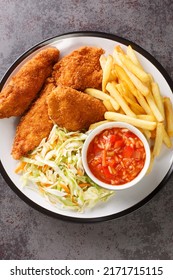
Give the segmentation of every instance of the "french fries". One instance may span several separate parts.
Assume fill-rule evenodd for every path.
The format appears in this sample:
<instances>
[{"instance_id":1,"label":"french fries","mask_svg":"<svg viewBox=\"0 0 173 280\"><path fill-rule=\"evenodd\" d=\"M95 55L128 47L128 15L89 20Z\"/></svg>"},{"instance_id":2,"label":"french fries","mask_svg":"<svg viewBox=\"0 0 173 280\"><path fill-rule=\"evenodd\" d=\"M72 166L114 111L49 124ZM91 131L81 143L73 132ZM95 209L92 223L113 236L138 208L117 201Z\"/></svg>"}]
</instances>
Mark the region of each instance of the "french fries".
<instances>
[{"instance_id":1,"label":"french fries","mask_svg":"<svg viewBox=\"0 0 173 280\"><path fill-rule=\"evenodd\" d=\"M97 122L93 124L90 125L89 130L92 130L97 127L100 126L100 125L108 122L109 121L105 120L103 121Z\"/></svg>"},{"instance_id":2,"label":"french fries","mask_svg":"<svg viewBox=\"0 0 173 280\"><path fill-rule=\"evenodd\" d=\"M148 121L135 118L122 114L114 112L106 112L105 115L105 119L110 120L126 122L135 126L139 128L151 130L154 130L156 127L157 123L155 122Z\"/></svg>"},{"instance_id":3,"label":"french fries","mask_svg":"<svg viewBox=\"0 0 173 280\"><path fill-rule=\"evenodd\" d=\"M171 137L173 136L173 109L170 99L168 97L164 97L164 105L165 109L166 123L168 135Z\"/></svg>"},{"instance_id":4,"label":"french fries","mask_svg":"<svg viewBox=\"0 0 173 280\"><path fill-rule=\"evenodd\" d=\"M165 118L164 106L161 94L159 88L158 84L154 82L151 83L151 84L153 96L156 104L159 110L162 115L163 119Z\"/></svg>"},{"instance_id":5,"label":"french fries","mask_svg":"<svg viewBox=\"0 0 173 280\"><path fill-rule=\"evenodd\" d=\"M149 93L149 89L146 84L142 83L141 80L132 73L130 71L126 70L126 72L129 77L137 89L145 96L147 96Z\"/></svg>"},{"instance_id":6,"label":"french fries","mask_svg":"<svg viewBox=\"0 0 173 280\"><path fill-rule=\"evenodd\" d=\"M106 63L106 59L105 55L102 54L100 57L100 63L102 70L104 70Z\"/></svg>"},{"instance_id":7,"label":"french fries","mask_svg":"<svg viewBox=\"0 0 173 280\"><path fill-rule=\"evenodd\" d=\"M156 134L154 145L153 152L153 156L156 157L160 154L162 144L163 138L163 123L157 123Z\"/></svg>"},{"instance_id":8,"label":"french fries","mask_svg":"<svg viewBox=\"0 0 173 280\"><path fill-rule=\"evenodd\" d=\"M128 76L123 68L117 64L114 65L116 66L114 66L117 73L117 75L120 81L123 81L133 95L136 96L137 94L137 92L136 94L137 90L133 83L130 79L129 76Z\"/></svg>"},{"instance_id":9,"label":"french fries","mask_svg":"<svg viewBox=\"0 0 173 280\"><path fill-rule=\"evenodd\" d=\"M139 103L143 108L147 114L153 114L151 109L143 95L139 92L129 77L125 71L121 66L117 65L115 65L115 68L117 72L117 75L120 80L129 90L131 93L132 94L135 96Z\"/></svg>"},{"instance_id":10,"label":"french fries","mask_svg":"<svg viewBox=\"0 0 173 280\"><path fill-rule=\"evenodd\" d=\"M103 101L105 100L109 100L111 103L111 104L116 111L120 108L120 106L114 98L113 98L109 95L99 90L91 88L87 88L86 90L85 88L85 93L89 93L88 94Z\"/></svg>"},{"instance_id":11,"label":"french fries","mask_svg":"<svg viewBox=\"0 0 173 280\"><path fill-rule=\"evenodd\" d=\"M108 111L116 112L115 111L115 110L110 101L111 100L105 99L107 100L103 100L103 103L107 110Z\"/></svg>"},{"instance_id":12,"label":"french fries","mask_svg":"<svg viewBox=\"0 0 173 280\"><path fill-rule=\"evenodd\" d=\"M140 119L154 122L155 121L156 121L155 117L152 115L139 114L137 117Z\"/></svg>"},{"instance_id":13,"label":"french fries","mask_svg":"<svg viewBox=\"0 0 173 280\"><path fill-rule=\"evenodd\" d=\"M160 156L163 142L169 150L172 146L171 136L173 138L173 107L170 98L162 96L158 85L151 74L146 72L140 62L133 48L130 45L126 47L126 53L119 44L114 49L112 55L107 55L109 56L101 55L100 62L103 72L102 87L102 91L89 88L85 90L85 92L103 101L103 103L107 110L104 116L105 120L91 125L90 130L105 122L112 121L119 121L126 122L135 126L138 127L148 140L151 146L151 159L150 166L147 173L151 172L155 158Z\"/></svg>"},{"instance_id":14,"label":"french fries","mask_svg":"<svg viewBox=\"0 0 173 280\"><path fill-rule=\"evenodd\" d=\"M146 82L149 80L149 77L147 73L142 69L133 63L127 56L122 54L123 53L119 53L119 57L122 63L126 66L128 70L132 72L135 76L139 78L141 81Z\"/></svg>"},{"instance_id":15,"label":"french fries","mask_svg":"<svg viewBox=\"0 0 173 280\"><path fill-rule=\"evenodd\" d=\"M134 51L130 45L127 47L127 55L135 65L136 65L140 68L143 69Z\"/></svg>"},{"instance_id":16,"label":"french fries","mask_svg":"<svg viewBox=\"0 0 173 280\"><path fill-rule=\"evenodd\" d=\"M158 108L155 103L153 96L151 94L150 92L150 94L146 96L146 98L148 102L148 104L149 104L152 111L158 122L163 122L164 120L164 119Z\"/></svg>"},{"instance_id":17,"label":"french fries","mask_svg":"<svg viewBox=\"0 0 173 280\"><path fill-rule=\"evenodd\" d=\"M163 129L163 141L168 148L171 148L172 147L172 143L170 138L164 126Z\"/></svg>"},{"instance_id":18,"label":"french fries","mask_svg":"<svg viewBox=\"0 0 173 280\"><path fill-rule=\"evenodd\" d=\"M136 116L132 111L121 95L116 89L116 87L114 83L112 82L113 83L108 83L106 87L106 89L110 94L117 102L121 107L126 114L133 117L137 117Z\"/></svg>"},{"instance_id":19,"label":"french fries","mask_svg":"<svg viewBox=\"0 0 173 280\"><path fill-rule=\"evenodd\" d=\"M111 72L113 61L113 59L111 55L108 55L105 65L103 69L103 73L102 84L102 91L105 92L106 92L106 86L109 80L109 79Z\"/></svg>"}]
</instances>

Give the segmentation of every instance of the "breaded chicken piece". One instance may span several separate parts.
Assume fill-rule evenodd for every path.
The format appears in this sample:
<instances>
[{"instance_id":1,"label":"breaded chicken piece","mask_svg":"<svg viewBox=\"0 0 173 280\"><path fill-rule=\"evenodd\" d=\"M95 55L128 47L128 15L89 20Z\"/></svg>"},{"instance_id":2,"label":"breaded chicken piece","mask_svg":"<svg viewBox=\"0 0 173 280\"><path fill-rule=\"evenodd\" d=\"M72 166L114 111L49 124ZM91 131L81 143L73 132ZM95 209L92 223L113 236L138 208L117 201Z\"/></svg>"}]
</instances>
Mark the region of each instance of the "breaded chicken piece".
<instances>
[{"instance_id":1,"label":"breaded chicken piece","mask_svg":"<svg viewBox=\"0 0 173 280\"><path fill-rule=\"evenodd\" d=\"M20 159L21 157L26 155L36 147L38 146L43 138L48 137L49 134L53 126L53 124L48 115L48 110L46 100L47 97L50 93L55 87L53 83L47 82L41 92L40 96L33 104L29 110L21 119L17 127L16 133L13 145L12 151L12 155L15 160Z\"/></svg>"},{"instance_id":2,"label":"breaded chicken piece","mask_svg":"<svg viewBox=\"0 0 173 280\"><path fill-rule=\"evenodd\" d=\"M58 126L63 127L70 131L75 131L79 130L86 129L93 123L103 120L106 109L102 102L99 100L82 92L76 90L69 87L59 86L55 88L47 98L48 108L48 113L53 122L57 124Z\"/></svg>"},{"instance_id":3,"label":"breaded chicken piece","mask_svg":"<svg viewBox=\"0 0 173 280\"><path fill-rule=\"evenodd\" d=\"M68 86L81 91L85 90L85 88L90 87L94 88L101 89L102 79L102 71L99 60L101 55L105 52L102 48L90 47L85 46L87 47L82 47L74 51L68 55L64 57L58 62L54 65L53 70L54 68L53 74L52 74L55 80L57 85L61 85Z\"/></svg>"},{"instance_id":4,"label":"breaded chicken piece","mask_svg":"<svg viewBox=\"0 0 173 280\"><path fill-rule=\"evenodd\" d=\"M5 118L13 116L19 116L23 114L30 104L35 98L41 89L47 77L51 75L53 65L58 61L59 54L59 50L55 48L51 47L51 48L44 49L39 52L22 66L16 74L12 78L9 82L2 90L0 94L0 118Z\"/></svg>"}]
</instances>

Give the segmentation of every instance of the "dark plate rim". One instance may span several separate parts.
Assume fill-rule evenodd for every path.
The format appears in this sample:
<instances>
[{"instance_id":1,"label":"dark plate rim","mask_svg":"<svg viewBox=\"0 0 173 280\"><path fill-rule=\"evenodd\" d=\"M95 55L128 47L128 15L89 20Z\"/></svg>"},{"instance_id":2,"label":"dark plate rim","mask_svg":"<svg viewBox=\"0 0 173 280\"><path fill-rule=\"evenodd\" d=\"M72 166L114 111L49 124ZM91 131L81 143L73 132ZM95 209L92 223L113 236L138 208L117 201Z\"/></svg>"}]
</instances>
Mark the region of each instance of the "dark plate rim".
<instances>
[{"instance_id":1,"label":"dark plate rim","mask_svg":"<svg viewBox=\"0 0 173 280\"><path fill-rule=\"evenodd\" d=\"M0 86L0 90L2 89L9 76L18 65L29 55L40 48L55 41L55 39L63 39L73 37L95 37L107 39L121 43L125 45L130 45L137 51L150 61L160 72L163 76L167 82L173 92L173 82L167 72L159 62L147 51L135 43L129 40L113 34L94 31L74 31L76 32L71 32L63 34L58 35L45 40L35 45L24 53L18 58L16 60L12 65L7 71L3 77ZM22 193L12 181L5 170L1 161L0 162L0 171L4 179L11 189L27 204L36 210L51 217L70 222L83 223L93 223L106 221L121 217L125 215L129 214L134 211L141 207L152 199L163 187L169 179L173 171L173 163L163 179L157 187L147 196L139 202L131 207L118 213L113 214L105 216L93 218L81 218L63 215L48 210L34 202Z\"/></svg>"}]
</instances>

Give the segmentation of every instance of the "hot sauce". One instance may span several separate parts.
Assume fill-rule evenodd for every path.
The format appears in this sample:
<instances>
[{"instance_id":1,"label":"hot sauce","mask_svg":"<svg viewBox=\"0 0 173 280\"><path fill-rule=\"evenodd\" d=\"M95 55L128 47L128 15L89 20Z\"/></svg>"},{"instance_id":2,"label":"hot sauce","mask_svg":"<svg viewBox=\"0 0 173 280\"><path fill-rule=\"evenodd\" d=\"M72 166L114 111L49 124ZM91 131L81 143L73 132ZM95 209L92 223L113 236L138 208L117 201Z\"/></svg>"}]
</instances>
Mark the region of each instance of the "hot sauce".
<instances>
[{"instance_id":1,"label":"hot sauce","mask_svg":"<svg viewBox=\"0 0 173 280\"><path fill-rule=\"evenodd\" d=\"M104 130L93 139L90 144L87 153L87 159L89 167L94 176L101 181L113 185L121 185L127 183L131 181L139 174L143 167L145 162L146 155L144 146L141 140L134 133L129 130L125 128L111 128Z\"/></svg>"}]
</instances>

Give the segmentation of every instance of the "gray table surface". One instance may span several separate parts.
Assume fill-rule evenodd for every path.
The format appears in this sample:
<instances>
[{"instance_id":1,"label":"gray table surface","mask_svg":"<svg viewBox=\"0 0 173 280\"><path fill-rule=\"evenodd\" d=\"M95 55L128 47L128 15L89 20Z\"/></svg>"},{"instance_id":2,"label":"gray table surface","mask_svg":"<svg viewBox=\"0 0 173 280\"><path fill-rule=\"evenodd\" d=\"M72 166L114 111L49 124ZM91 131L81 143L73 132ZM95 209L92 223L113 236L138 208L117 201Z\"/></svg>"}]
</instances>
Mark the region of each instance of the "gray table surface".
<instances>
[{"instance_id":1,"label":"gray table surface","mask_svg":"<svg viewBox=\"0 0 173 280\"><path fill-rule=\"evenodd\" d=\"M158 194L146 204L134 212L120 218L95 224L75 224L48 217L27 205L13 192L0 175L0 259L101 259L173 259L173 174ZM86 1L74 0L69 1L43 0L0 0L0 59L1 64L0 77L2 77L9 67L22 53L42 40L64 33L75 31L100 31L115 34L135 42L152 54L162 65L173 79L173 2L169 0L144 1L126 0L93 0Z\"/></svg>"}]
</instances>

